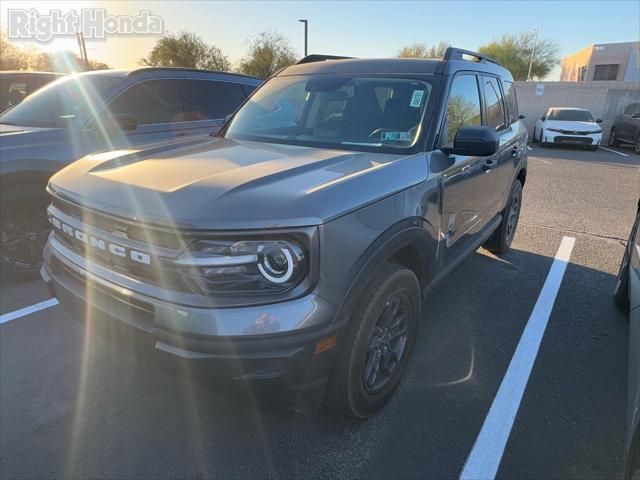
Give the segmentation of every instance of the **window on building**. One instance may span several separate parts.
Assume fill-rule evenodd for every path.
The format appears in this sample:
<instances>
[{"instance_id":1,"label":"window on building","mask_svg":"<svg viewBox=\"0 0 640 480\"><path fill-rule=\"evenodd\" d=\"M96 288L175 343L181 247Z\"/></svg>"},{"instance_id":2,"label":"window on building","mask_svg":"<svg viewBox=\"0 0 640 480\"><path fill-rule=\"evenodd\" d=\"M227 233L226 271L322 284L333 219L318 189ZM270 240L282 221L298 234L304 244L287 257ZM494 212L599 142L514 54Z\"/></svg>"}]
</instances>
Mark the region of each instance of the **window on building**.
<instances>
[{"instance_id":1,"label":"window on building","mask_svg":"<svg viewBox=\"0 0 640 480\"><path fill-rule=\"evenodd\" d=\"M609 81L616 80L617 78L619 64L608 64L606 65L596 65L593 80L596 81L600 80Z\"/></svg>"}]
</instances>

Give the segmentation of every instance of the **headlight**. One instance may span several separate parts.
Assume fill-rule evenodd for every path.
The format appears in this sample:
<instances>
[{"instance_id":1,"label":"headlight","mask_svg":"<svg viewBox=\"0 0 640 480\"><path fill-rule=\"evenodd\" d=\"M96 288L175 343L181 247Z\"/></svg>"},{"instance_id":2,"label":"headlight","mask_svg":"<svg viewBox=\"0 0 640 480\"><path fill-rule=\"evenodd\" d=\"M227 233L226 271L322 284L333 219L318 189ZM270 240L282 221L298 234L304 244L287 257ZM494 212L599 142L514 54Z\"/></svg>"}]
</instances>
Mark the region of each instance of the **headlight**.
<instances>
[{"instance_id":1,"label":"headlight","mask_svg":"<svg viewBox=\"0 0 640 480\"><path fill-rule=\"evenodd\" d=\"M217 295L244 295L277 294L289 291L302 282L308 274L309 262L303 246L294 240L284 239L254 240L201 240L194 243L175 262L182 272L184 279L196 293Z\"/></svg>"}]
</instances>

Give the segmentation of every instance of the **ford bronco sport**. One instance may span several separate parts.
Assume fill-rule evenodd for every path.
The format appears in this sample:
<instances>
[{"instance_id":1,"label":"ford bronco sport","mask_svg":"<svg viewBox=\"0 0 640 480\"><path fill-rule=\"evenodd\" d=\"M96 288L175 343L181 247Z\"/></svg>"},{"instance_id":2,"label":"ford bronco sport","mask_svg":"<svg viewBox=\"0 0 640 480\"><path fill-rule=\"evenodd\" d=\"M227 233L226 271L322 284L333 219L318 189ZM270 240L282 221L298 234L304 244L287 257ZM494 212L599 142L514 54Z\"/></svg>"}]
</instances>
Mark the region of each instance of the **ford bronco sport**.
<instances>
[{"instance_id":1,"label":"ford bronco sport","mask_svg":"<svg viewBox=\"0 0 640 480\"><path fill-rule=\"evenodd\" d=\"M526 131L519 117L511 74L496 62L477 53L449 48L442 60L394 59L351 59L313 55L279 72L253 93L215 136L174 140L138 148L89 155L58 172L47 186L53 200L48 210L53 229L46 245L42 275L53 293L77 317L130 348L193 371L246 386L277 386L277 392L289 401L302 404L322 399L339 412L360 418L369 417L388 400L399 383L416 340L425 293L481 245L497 253L509 250L518 221L527 166Z\"/></svg>"}]
</instances>

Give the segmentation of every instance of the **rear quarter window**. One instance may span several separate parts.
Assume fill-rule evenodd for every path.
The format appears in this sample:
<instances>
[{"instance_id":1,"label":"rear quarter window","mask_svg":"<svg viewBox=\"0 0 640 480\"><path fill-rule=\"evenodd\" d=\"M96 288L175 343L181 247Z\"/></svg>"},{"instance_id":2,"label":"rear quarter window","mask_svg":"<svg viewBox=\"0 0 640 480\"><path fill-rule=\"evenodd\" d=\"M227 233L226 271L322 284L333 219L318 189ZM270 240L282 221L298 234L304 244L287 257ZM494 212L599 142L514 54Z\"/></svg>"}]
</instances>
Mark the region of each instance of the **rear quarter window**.
<instances>
[{"instance_id":1,"label":"rear quarter window","mask_svg":"<svg viewBox=\"0 0 640 480\"><path fill-rule=\"evenodd\" d=\"M506 81L502 81L505 98L507 106L508 116L508 124L512 124L518 120L518 108L515 87L512 82Z\"/></svg>"}]
</instances>

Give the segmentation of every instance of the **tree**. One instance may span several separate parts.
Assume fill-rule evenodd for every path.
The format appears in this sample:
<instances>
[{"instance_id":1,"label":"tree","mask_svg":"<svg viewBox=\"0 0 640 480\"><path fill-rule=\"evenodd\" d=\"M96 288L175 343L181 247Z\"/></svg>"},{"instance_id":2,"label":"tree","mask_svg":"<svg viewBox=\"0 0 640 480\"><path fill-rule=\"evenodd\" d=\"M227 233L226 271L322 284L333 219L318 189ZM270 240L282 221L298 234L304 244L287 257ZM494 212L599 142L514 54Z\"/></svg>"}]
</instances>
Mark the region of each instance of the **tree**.
<instances>
[{"instance_id":1,"label":"tree","mask_svg":"<svg viewBox=\"0 0 640 480\"><path fill-rule=\"evenodd\" d=\"M79 72L85 70L85 65L79 56L69 51L50 53L43 52L34 47L21 47L14 44L8 40L4 34L0 33L0 70L21 70L50 71L64 73ZM90 59L89 66L89 70L105 69L109 68L107 64Z\"/></svg>"},{"instance_id":2,"label":"tree","mask_svg":"<svg viewBox=\"0 0 640 480\"><path fill-rule=\"evenodd\" d=\"M213 45L208 44L194 33L182 31L176 35L169 34L165 35L158 40L146 58L141 59L141 64L156 67L181 67L225 71L230 70L231 64L227 56L223 54L221 49Z\"/></svg>"},{"instance_id":3,"label":"tree","mask_svg":"<svg viewBox=\"0 0 640 480\"><path fill-rule=\"evenodd\" d=\"M266 78L272 75L282 68L291 65L297 61L297 56L288 39L274 31L264 31L249 40L249 50L246 56L240 61L239 70L244 74L256 76L260 78Z\"/></svg>"},{"instance_id":4,"label":"tree","mask_svg":"<svg viewBox=\"0 0 640 480\"><path fill-rule=\"evenodd\" d=\"M527 76L535 37L533 33L524 33L519 35L512 36L506 35L501 38L479 48L479 52L493 58L510 70L515 80L527 80ZM547 76L550 72L559 62L559 48L556 42L548 39L537 39L531 71L531 77L540 80Z\"/></svg>"},{"instance_id":5,"label":"tree","mask_svg":"<svg viewBox=\"0 0 640 480\"><path fill-rule=\"evenodd\" d=\"M402 48L398 51L397 57L402 58L442 58L446 50L450 45L448 42L441 41L435 46L428 47L426 44L416 42Z\"/></svg>"}]
</instances>

